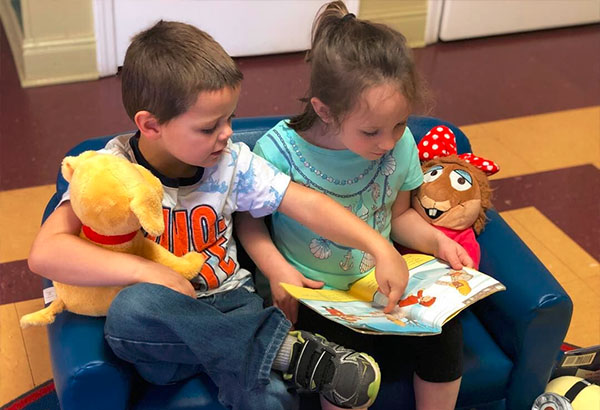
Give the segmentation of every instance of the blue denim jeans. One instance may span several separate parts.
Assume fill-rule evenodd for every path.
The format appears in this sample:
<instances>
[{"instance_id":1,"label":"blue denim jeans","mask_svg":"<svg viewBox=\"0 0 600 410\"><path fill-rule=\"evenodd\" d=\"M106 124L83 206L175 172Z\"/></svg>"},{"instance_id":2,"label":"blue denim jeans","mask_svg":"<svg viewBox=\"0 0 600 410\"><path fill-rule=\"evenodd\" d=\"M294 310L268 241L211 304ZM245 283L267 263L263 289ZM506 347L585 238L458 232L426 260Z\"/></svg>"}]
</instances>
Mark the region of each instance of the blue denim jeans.
<instances>
[{"instance_id":1,"label":"blue denim jeans","mask_svg":"<svg viewBox=\"0 0 600 410\"><path fill-rule=\"evenodd\" d=\"M192 376L200 372L207 373L219 389L219 399L225 406L235 409L297 409L298 403L296 392L282 380L281 375L271 371L272 363L291 326L280 310L273 308L264 309L259 296L242 288L198 299L181 294L163 286L146 283L140 283L123 289L112 303L108 313L105 328L105 338L118 357L133 364L144 379L154 384L169 384Z\"/></svg>"}]
</instances>

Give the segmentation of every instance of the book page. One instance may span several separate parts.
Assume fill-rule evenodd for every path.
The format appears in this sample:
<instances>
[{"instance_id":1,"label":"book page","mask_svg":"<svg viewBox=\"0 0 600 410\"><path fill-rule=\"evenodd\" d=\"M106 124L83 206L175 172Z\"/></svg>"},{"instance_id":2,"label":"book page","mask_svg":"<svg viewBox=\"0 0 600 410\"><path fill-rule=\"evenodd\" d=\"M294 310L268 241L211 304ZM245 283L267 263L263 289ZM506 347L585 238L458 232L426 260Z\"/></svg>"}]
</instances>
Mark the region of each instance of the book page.
<instances>
[{"instance_id":1,"label":"book page","mask_svg":"<svg viewBox=\"0 0 600 410\"><path fill-rule=\"evenodd\" d=\"M506 289L498 281L478 271L465 267L460 270L454 270L444 262L434 259L410 270L407 288L399 304L401 311L406 315L414 320L432 325L436 327L440 327L466 307L491 294Z\"/></svg>"},{"instance_id":2,"label":"book page","mask_svg":"<svg viewBox=\"0 0 600 410\"><path fill-rule=\"evenodd\" d=\"M319 300L301 300L306 306L314 310L318 313L327 318L361 333L396 334L405 334L418 335L437 334L441 332L441 328L433 327L408 318L398 311L386 315L381 308L374 307L370 302L359 301L341 302L334 302Z\"/></svg>"},{"instance_id":3,"label":"book page","mask_svg":"<svg viewBox=\"0 0 600 410\"><path fill-rule=\"evenodd\" d=\"M325 317L360 332L397 333L416 335L436 334L440 332L443 324L471 304L497 291L505 289L503 285L493 278L480 272L466 267L460 270L454 270L444 262L428 255L414 254L403 255L409 268L409 279L407 287L397 307L388 314L383 313L383 308L387 303L385 296L379 292L374 270L351 285L349 291L330 289L310 289L282 283L285 290L298 300ZM375 299L379 304L373 303Z\"/></svg>"}]
</instances>

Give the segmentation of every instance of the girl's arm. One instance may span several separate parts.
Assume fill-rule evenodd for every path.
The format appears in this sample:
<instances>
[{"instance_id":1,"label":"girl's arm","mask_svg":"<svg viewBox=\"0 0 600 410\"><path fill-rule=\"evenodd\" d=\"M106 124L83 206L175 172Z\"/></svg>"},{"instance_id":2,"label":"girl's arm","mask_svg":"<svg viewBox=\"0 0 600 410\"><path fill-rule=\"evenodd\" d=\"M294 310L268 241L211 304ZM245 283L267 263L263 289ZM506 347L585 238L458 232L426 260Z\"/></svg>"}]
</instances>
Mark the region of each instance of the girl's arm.
<instances>
[{"instance_id":1,"label":"girl's arm","mask_svg":"<svg viewBox=\"0 0 600 410\"><path fill-rule=\"evenodd\" d=\"M46 220L35 239L31 249L28 261L29 268L34 272L50 279L68 284L86 286L115 286L128 285L140 282L149 282L163 285L184 294L195 297L195 292L191 283L174 271L164 266L138 256L109 250L93 244L79 237L81 223L73 211L69 201L59 206Z\"/></svg>"},{"instance_id":2,"label":"girl's arm","mask_svg":"<svg viewBox=\"0 0 600 410\"><path fill-rule=\"evenodd\" d=\"M291 265L287 261L275 246L271 238L263 218L254 218L247 212L235 213L235 229L241 244L257 266L267 278L270 284L273 300L273 304L281 309L289 320L293 323L297 322L298 302L281 287L280 283L287 283L303 287L321 288L323 283L306 278Z\"/></svg>"},{"instance_id":3,"label":"girl's arm","mask_svg":"<svg viewBox=\"0 0 600 410\"><path fill-rule=\"evenodd\" d=\"M389 302L384 311L388 314L399 301L408 281L408 271L405 261L390 242L358 217L326 195L292 182L289 186L282 200L278 210L302 224L318 234L342 245L362 250L374 256L376 261L375 275L381 292L388 297Z\"/></svg>"},{"instance_id":4,"label":"girl's arm","mask_svg":"<svg viewBox=\"0 0 600 410\"><path fill-rule=\"evenodd\" d=\"M449 262L453 269L460 269L464 265L471 267L473 266L473 262L463 247L432 226L419 215L410 205L411 191L399 191L392 208L391 236L394 241L412 249L436 256Z\"/></svg>"}]
</instances>

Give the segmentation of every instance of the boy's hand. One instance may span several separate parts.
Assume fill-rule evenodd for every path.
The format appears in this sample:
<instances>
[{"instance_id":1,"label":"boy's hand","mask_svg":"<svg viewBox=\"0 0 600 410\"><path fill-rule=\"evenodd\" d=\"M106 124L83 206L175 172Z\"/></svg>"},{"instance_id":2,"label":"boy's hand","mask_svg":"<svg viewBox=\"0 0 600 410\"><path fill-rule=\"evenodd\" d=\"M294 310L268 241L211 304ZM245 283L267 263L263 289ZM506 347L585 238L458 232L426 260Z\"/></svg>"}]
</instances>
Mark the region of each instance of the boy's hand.
<instances>
[{"instance_id":1,"label":"boy's hand","mask_svg":"<svg viewBox=\"0 0 600 410\"><path fill-rule=\"evenodd\" d=\"M289 321L293 324L295 324L297 320L298 310L298 301L289 294L285 290L279 283L286 283L302 287L306 287L316 289L323 287L324 283L319 281L315 281L307 278L290 265L286 264L287 266L277 271L277 274L273 274L269 279L273 301L273 305L281 309Z\"/></svg>"},{"instance_id":2,"label":"boy's hand","mask_svg":"<svg viewBox=\"0 0 600 410\"><path fill-rule=\"evenodd\" d=\"M384 309L384 313L390 313L396 307L404 292L408 282L408 267L403 257L396 251L394 247L390 244L389 248L375 255L376 261L375 277L381 291L388 299L387 305Z\"/></svg>"},{"instance_id":3,"label":"boy's hand","mask_svg":"<svg viewBox=\"0 0 600 410\"><path fill-rule=\"evenodd\" d=\"M460 269L464 266L472 268L474 264L471 258L463 247L459 244L445 235L441 232L438 232L436 239L436 246L434 254L437 258L443 259L449 263L453 269Z\"/></svg>"},{"instance_id":4,"label":"boy's hand","mask_svg":"<svg viewBox=\"0 0 600 410\"><path fill-rule=\"evenodd\" d=\"M152 283L164 286L182 294L195 298L196 298L196 292L191 283L181 275L173 270L165 266L154 263L151 268L146 270L144 274L139 278L138 282L143 282Z\"/></svg>"}]
</instances>

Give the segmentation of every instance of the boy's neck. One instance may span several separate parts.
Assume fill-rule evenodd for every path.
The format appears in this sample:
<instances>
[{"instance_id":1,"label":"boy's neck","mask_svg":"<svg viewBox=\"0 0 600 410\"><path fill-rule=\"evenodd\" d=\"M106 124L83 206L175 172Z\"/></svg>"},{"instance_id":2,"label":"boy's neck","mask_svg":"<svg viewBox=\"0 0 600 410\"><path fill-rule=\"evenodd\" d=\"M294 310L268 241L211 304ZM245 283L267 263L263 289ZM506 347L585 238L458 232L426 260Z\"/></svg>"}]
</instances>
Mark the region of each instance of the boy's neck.
<instances>
[{"instance_id":1,"label":"boy's neck","mask_svg":"<svg viewBox=\"0 0 600 410\"><path fill-rule=\"evenodd\" d=\"M146 138L141 133L139 140L138 147L142 155L147 162L161 174L169 178L188 178L196 175L198 168L195 166L183 163L172 156L164 150L158 141L154 141Z\"/></svg>"}]
</instances>

